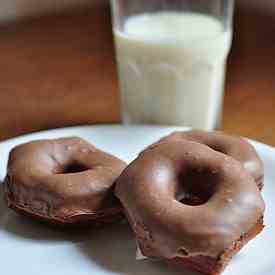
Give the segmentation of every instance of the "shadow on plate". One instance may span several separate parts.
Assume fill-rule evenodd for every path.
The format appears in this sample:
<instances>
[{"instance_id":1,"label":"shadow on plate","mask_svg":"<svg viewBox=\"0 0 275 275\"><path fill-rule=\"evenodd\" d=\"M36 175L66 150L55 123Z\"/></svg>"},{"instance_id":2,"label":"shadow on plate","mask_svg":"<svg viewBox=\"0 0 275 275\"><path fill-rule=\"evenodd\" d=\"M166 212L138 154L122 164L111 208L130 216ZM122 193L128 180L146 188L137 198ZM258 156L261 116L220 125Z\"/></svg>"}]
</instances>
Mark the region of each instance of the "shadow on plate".
<instances>
[{"instance_id":1,"label":"shadow on plate","mask_svg":"<svg viewBox=\"0 0 275 275\"><path fill-rule=\"evenodd\" d=\"M79 250L94 263L95 263L105 270L115 274L121 274L138 275L142 274L159 275L169 274L172 275L195 275L198 273L191 272L183 269L179 270L174 267L158 261L148 260L136 260L136 250L134 237L127 223L122 223L120 224L116 224L97 232L95 236L91 236L90 240L84 243L78 245Z\"/></svg>"}]
</instances>

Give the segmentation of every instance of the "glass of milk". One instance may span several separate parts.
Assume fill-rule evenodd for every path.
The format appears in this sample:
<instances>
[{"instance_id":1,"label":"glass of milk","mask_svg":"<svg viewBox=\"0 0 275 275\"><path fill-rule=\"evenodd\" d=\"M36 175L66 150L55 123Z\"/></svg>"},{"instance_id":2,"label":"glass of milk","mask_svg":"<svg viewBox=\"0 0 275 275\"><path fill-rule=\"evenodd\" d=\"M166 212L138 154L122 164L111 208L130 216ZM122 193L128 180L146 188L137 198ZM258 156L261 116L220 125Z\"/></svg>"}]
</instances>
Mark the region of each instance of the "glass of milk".
<instances>
[{"instance_id":1,"label":"glass of milk","mask_svg":"<svg viewBox=\"0 0 275 275\"><path fill-rule=\"evenodd\" d=\"M220 125L223 101L225 73L227 57L231 46L232 36L232 30L233 0L111 0L112 5L113 23L119 79L121 92L121 105L123 122L134 124L155 124L188 126L208 130L216 129Z\"/></svg>"}]
</instances>

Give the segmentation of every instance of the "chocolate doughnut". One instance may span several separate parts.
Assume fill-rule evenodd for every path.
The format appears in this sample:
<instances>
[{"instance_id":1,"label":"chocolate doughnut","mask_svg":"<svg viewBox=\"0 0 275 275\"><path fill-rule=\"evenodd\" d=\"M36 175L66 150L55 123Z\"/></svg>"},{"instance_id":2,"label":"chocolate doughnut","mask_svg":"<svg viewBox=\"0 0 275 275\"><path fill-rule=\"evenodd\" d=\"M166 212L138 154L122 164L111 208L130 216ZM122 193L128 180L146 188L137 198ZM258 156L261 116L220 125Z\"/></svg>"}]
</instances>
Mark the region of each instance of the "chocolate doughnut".
<instances>
[{"instance_id":1,"label":"chocolate doughnut","mask_svg":"<svg viewBox=\"0 0 275 275\"><path fill-rule=\"evenodd\" d=\"M263 227L263 215L265 207L261 194L253 179L250 175L238 161L226 155L216 151L205 145L182 139L171 142L163 142L144 151L124 170L116 182L115 193L123 205L130 224L136 236L137 242L143 255L149 257L158 258L172 262L179 262L205 274L211 275L218 274L224 269L231 258L246 243L260 233Z\"/></svg>"},{"instance_id":2,"label":"chocolate doughnut","mask_svg":"<svg viewBox=\"0 0 275 275\"><path fill-rule=\"evenodd\" d=\"M225 134L219 131L208 132L201 130L193 130L189 131L175 132L161 139L156 143L150 146L154 146L161 142L163 142L183 139L201 143L206 145L219 152L221 152L241 162L247 171L251 174L260 190L263 188L264 172L263 162L258 155L254 147L244 139L240 137Z\"/></svg>"},{"instance_id":3,"label":"chocolate doughnut","mask_svg":"<svg viewBox=\"0 0 275 275\"><path fill-rule=\"evenodd\" d=\"M75 137L70 138L62 138L54 140L42 140L30 142L16 147L11 151L9 158L6 178L4 183L5 195L8 206L20 213L28 215L38 220L60 225L83 225L87 224L96 225L112 221L117 219L121 213L121 206L119 202L113 194L113 183L127 165L124 162L117 158L98 149L81 138Z\"/></svg>"}]
</instances>

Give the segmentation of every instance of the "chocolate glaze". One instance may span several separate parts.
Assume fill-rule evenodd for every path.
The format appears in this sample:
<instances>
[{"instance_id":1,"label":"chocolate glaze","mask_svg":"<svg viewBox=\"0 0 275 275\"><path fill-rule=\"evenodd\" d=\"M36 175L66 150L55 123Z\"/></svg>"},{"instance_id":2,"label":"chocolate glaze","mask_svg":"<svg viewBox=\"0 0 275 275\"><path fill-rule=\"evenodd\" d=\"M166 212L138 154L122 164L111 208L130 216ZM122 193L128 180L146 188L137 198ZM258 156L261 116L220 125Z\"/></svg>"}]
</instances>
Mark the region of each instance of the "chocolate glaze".
<instances>
[{"instance_id":1,"label":"chocolate glaze","mask_svg":"<svg viewBox=\"0 0 275 275\"><path fill-rule=\"evenodd\" d=\"M201 143L206 145L217 151L221 152L228 155L241 162L248 172L251 174L260 190L263 186L264 172L264 168L263 163L256 151L254 147L244 139L240 137L225 134L219 131L208 132L201 130L190 130L192 131L175 132L163 138L159 141L151 146L155 146L159 143L169 141L183 139Z\"/></svg>"},{"instance_id":2,"label":"chocolate glaze","mask_svg":"<svg viewBox=\"0 0 275 275\"><path fill-rule=\"evenodd\" d=\"M75 137L71 138L64 138L53 140L42 140L30 142L16 147L12 150L9 157L7 177L4 183L6 200L9 206L21 213L24 213L41 220L58 224L80 224L97 219L106 219L121 212L121 207L118 201L113 194L113 184L115 180L126 166L124 162L117 158L98 149L80 138Z\"/></svg>"},{"instance_id":3,"label":"chocolate glaze","mask_svg":"<svg viewBox=\"0 0 275 275\"><path fill-rule=\"evenodd\" d=\"M238 161L226 155L216 151L205 145L181 139L177 139L172 142L163 142L144 151L126 168L117 181L115 192L123 205L132 228L136 235L138 244L144 256L170 259L202 255L217 258L237 240L256 225L263 215L265 206L259 190L254 183L253 179ZM189 197L196 197L196 205L190 205Z\"/></svg>"}]
</instances>

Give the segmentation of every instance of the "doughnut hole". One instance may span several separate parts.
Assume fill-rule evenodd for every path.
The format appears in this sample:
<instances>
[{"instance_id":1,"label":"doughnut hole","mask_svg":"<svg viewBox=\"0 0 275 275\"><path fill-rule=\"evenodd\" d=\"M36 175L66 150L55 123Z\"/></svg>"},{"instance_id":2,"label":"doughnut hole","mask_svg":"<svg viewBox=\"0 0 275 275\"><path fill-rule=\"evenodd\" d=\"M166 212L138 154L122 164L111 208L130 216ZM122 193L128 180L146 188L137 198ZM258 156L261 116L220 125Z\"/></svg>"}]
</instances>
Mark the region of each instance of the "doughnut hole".
<instances>
[{"instance_id":1,"label":"doughnut hole","mask_svg":"<svg viewBox=\"0 0 275 275\"><path fill-rule=\"evenodd\" d=\"M178 179L178 189L176 193L176 199L183 204L193 206L205 204L215 193L217 189L218 183L218 174L214 173L210 170L206 169L201 170L199 169L188 169L179 174Z\"/></svg>"},{"instance_id":2,"label":"doughnut hole","mask_svg":"<svg viewBox=\"0 0 275 275\"><path fill-rule=\"evenodd\" d=\"M221 153L226 154L226 150L225 150L224 146L223 146L220 144L212 144L207 146L211 147L210 148L216 151Z\"/></svg>"},{"instance_id":3,"label":"doughnut hole","mask_svg":"<svg viewBox=\"0 0 275 275\"><path fill-rule=\"evenodd\" d=\"M58 174L67 174L80 173L89 170L90 168L83 164L75 161L76 162L67 163L69 164L62 166L59 172L58 170Z\"/></svg>"}]
</instances>

